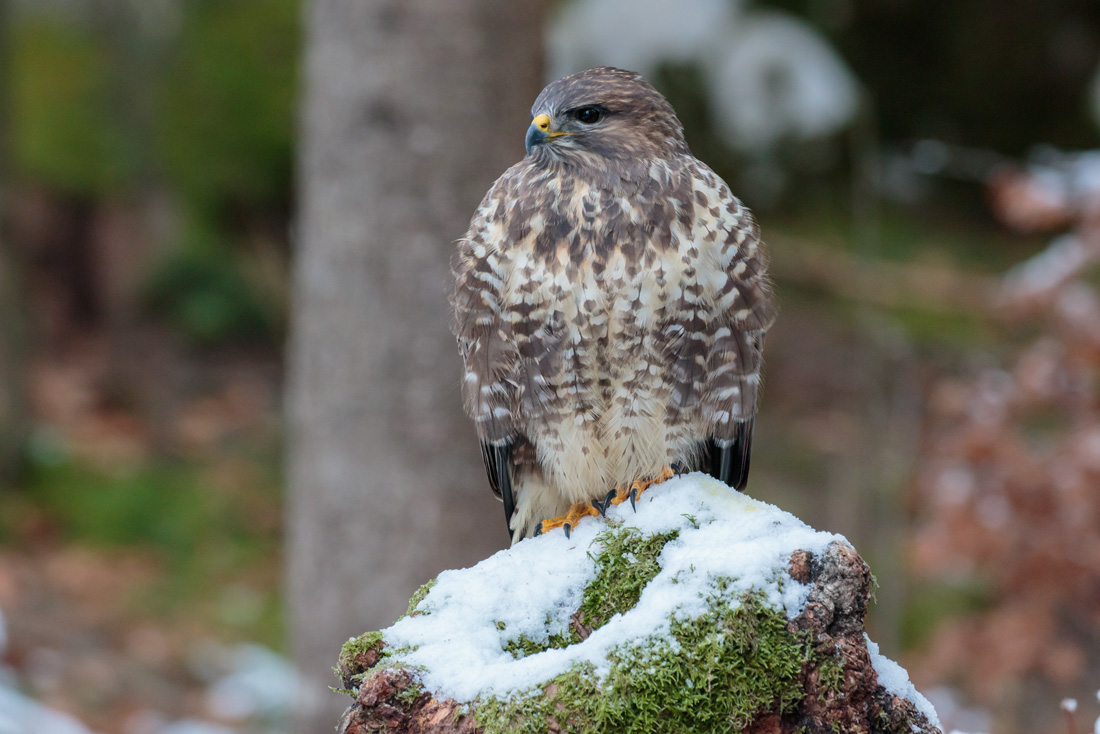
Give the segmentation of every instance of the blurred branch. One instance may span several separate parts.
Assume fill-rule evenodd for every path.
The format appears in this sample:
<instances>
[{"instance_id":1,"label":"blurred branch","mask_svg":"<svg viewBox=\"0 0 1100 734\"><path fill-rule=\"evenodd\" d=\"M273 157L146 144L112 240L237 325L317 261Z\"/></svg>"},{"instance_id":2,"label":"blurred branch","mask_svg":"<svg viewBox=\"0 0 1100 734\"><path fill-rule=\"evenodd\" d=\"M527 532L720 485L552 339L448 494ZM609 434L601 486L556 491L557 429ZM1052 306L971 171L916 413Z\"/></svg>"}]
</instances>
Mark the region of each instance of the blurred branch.
<instances>
[{"instance_id":1,"label":"blurred branch","mask_svg":"<svg viewBox=\"0 0 1100 734\"><path fill-rule=\"evenodd\" d=\"M994 277L962 272L952 268L920 263L899 263L867 259L839 249L817 245L803 239L784 235L769 236L773 261L772 270L776 279L823 291L844 300L887 308L913 307L936 313L966 312L977 313L990 312L991 297L997 290L999 281Z\"/></svg>"}]
</instances>

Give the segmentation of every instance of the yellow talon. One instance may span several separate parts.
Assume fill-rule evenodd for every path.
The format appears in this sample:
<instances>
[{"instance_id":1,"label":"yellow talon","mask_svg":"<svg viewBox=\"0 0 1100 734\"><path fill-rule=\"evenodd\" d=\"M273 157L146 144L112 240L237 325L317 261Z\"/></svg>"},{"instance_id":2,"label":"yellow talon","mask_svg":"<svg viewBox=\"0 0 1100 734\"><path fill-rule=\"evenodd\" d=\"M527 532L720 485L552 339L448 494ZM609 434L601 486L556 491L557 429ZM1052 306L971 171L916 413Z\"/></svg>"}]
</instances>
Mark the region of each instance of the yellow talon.
<instances>
[{"instance_id":1,"label":"yellow talon","mask_svg":"<svg viewBox=\"0 0 1100 734\"><path fill-rule=\"evenodd\" d=\"M661 483L676 476L675 471L667 465L658 476L650 480L637 479L628 488L624 486L615 486L615 496L610 498L611 505L618 505L630 499L633 501L637 499L640 494L651 486Z\"/></svg>"},{"instance_id":2,"label":"yellow talon","mask_svg":"<svg viewBox=\"0 0 1100 734\"><path fill-rule=\"evenodd\" d=\"M572 529L576 526L580 519L586 516L596 516L602 514L608 505L617 505L630 499L632 504L642 492L651 486L661 483L676 476L676 472L670 467L666 466L658 476L647 480L637 479L629 487L623 486L616 486L604 501L596 500L578 502L572 505L564 515L541 521L536 527L535 532L536 536L562 526L568 538Z\"/></svg>"},{"instance_id":3,"label":"yellow talon","mask_svg":"<svg viewBox=\"0 0 1100 734\"><path fill-rule=\"evenodd\" d=\"M534 534L538 535L559 527L564 527L566 536L570 536L572 528L576 527L580 519L586 516L595 516L600 514L598 510L590 501L581 501L572 505L566 514L540 522Z\"/></svg>"}]
</instances>

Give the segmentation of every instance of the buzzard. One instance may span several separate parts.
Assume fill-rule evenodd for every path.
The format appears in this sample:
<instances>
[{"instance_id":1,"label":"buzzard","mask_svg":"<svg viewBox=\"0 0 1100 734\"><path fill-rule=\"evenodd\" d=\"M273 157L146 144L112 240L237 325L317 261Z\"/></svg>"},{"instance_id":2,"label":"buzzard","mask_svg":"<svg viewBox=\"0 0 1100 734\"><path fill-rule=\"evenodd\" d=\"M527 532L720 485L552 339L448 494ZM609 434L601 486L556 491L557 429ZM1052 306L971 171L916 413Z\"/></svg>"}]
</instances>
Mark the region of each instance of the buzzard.
<instances>
[{"instance_id":1,"label":"buzzard","mask_svg":"<svg viewBox=\"0 0 1100 734\"><path fill-rule=\"evenodd\" d=\"M583 516L599 514L682 470L700 468L740 491L746 485L765 334L774 317L764 253L752 215L713 171L692 156L670 103L637 73L601 66L549 84L534 103L524 159L507 170L489 189L453 255L453 327L465 368L463 391L465 409L475 422L491 487L502 500L512 541L562 526L567 535Z\"/></svg>"}]
</instances>

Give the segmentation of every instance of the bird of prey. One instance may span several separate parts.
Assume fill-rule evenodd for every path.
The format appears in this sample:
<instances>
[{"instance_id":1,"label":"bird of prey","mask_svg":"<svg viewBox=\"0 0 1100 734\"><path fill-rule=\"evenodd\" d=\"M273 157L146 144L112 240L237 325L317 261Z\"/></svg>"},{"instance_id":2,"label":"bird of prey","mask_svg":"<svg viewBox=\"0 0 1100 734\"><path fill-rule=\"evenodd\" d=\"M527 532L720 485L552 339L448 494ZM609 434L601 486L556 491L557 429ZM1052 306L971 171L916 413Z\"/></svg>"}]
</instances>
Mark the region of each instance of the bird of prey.
<instances>
[{"instance_id":1,"label":"bird of prey","mask_svg":"<svg viewBox=\"0 0 1100 734\"><path fill-rule=\"evenodd\" d=\"M599 66L550 83L535 100L526 139L527 155L499 178L484 197L453 256L453 327L465 368L463 391L465 409L475 422L491 487L502 500L512 541L562 526L567 535L582 517L599 514L682 470L702 469L740 491L747 480L765 333L775 318L764 253L753 217L719 177L691 154L672 106L639 73Z\"/></svg>"}]
</instances>

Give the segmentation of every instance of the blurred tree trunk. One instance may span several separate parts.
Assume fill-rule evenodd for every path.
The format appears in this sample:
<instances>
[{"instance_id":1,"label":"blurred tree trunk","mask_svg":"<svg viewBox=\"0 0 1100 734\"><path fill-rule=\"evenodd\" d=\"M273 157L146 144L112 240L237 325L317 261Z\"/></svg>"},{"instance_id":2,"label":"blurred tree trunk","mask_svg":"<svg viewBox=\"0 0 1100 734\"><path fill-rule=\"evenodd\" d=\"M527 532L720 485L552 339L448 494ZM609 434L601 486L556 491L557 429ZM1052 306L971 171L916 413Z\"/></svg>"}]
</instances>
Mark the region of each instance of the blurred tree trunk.
<instances>
[{"instance_id":1,"label":"blurred tree trunk","mask_svg":"<svg viewBox=\"0 0 1100 734\"><path fill-rule=\"evenodd\" d=\"M10 73L9 58L11 45L9 32L10 4L7 0L0 0L0 484L6 483L15 477L29 429L29 416L26 395L26 365L27 359L24 303L19 295L22 284L18 257L12 246L10 231L10 197L8 172L10 163L10 144L8 118L10 103L8 93Z\"/></svg>"},{"instance_id":2,"label":"blurred tree trunk","mask_svg":"<svg viewBox=\"0 0 1100 734\"><path fill-rule=\"evenodd\" d=\"M446 568L473 564L508 542L501 506L490 497L472 427L460 412L458 355L448 329L448 264L453 245L492 180L523 155L522 139L541 79L541 2L514 3L509 0L312 0L308 5L299 173L299 218L289 350L288 547L290 624L295 657L316 697L303 705L302 732L331 732L344 705L327 690L342 642L352 635L393 623L418 585Z\"/></svg>"}]
</instances>

